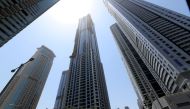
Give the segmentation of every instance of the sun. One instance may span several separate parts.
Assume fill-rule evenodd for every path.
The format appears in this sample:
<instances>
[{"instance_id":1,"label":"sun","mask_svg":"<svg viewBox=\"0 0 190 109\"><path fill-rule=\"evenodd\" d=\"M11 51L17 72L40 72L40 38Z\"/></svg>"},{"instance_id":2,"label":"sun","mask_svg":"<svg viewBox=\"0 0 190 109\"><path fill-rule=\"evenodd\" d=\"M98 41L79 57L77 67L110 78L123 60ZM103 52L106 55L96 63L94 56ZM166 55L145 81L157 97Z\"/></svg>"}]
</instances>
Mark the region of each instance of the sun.
<instances>
[{"instance_id":1,"label":"sun","mask_svg":"<svg viewBox=\"0 0 190 109\"><path fill-rule=\"evenodd\" d=\"M79 18L80 18L88 14L89 13L90 13L93 3L93 0L60 0L58 3L49 10L50 17L51 17L55 20L61 23L73 24L74 23L78 22Z\"/></svg>"}]
</instances>

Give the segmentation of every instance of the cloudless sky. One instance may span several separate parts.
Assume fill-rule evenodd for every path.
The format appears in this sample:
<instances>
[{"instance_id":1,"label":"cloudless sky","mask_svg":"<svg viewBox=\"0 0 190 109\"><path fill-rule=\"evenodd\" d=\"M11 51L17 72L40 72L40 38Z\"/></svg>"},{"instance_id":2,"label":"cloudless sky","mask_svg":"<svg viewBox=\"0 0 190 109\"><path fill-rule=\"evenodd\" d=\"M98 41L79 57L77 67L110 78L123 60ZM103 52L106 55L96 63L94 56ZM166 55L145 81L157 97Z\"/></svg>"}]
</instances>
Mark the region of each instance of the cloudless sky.
<instances>
[{"instance_id":1,"label":"cloudless sky","mask_svg":"<svg viewBox=\"0 0 190 109\"><path fill-rule=\"evenodd\" d=\"M98 43L101 59L104 69L109 96L110 102L112 109L115 109L119 107L122 109L124 106L128 106L132 109L137 109L137 98L128 76L117 47L115 43L109 28L115 22L112 16L108 12L104 5L102 0L89 0L89 6L84 4L88 2L84 0L70 0L73 2L68 2L69 0L62 0L46 12L31 24L12 39L2 47L0 49L0 91L1 91L13 75L10 71L14 68L18 67L21 63L25 62L36 52L36 48L41 47L39 46L44 45L51 49L56 55L54 62L39 102L37 109L53 109L54 104L62 71L67 70L69 67L70 60L69 57L72 53L74 45L74 40L79 17L83 17L85 15L89 12L92 16L95 26ZM184 0L146 0L151 2L178 12L183 14L190 15ZM88 11L84 9L88 7ZM77 10L81 9L81 11Z\"/></svg>"}]
</instances>

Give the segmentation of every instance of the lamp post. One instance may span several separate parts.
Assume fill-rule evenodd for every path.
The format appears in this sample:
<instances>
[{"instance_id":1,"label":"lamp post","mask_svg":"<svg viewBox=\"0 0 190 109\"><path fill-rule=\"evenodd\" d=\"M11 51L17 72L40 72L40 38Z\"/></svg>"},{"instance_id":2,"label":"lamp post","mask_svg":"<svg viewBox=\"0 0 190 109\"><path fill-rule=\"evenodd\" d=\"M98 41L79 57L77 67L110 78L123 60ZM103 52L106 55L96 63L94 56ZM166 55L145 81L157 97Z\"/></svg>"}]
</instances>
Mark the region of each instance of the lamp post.
<instances>
[{"instance_id":1,"label":"lamp post","mask_svg":"<svg viewBox=\"0 0 190 109\"><path fill-rule=\"evenodd\" d=\"M17 70L16 74L25 64L27 64L29 62L34 60L34 58L30 58L28 61L22 64L18 67L14 69L11 70L12 73L16 71Z\"/></svg>"},{"instance_id":2,"label":"lamp post","mask_svg":"<svg viewBox=\"0 0 190 109\"><path fill-rule=\"evenodd\" d=\"M11 70L11 71L13 74L16 70L16 72L6 86L5 85L4 92L13 78L14 80L14 78L16 75L24 65L34 60L34 58L30 58L27 62L23 63L18 67L14 69ZM18 107L18 109L22 109L23 108L22 105L10 104L8 105L11 106L12 106L17 109ZM2 92L3 92L3 91L2 90Z\"/></svg>"},{"instance_id":3,"label":"lamp post","mask_svg":"<svg viewBox=\"0 0 190 109\"><path fill-rule=\"evenodd\" d=\"M16 71L16 72L9 81L2 91L1 90L0 97L1 97L8 87L11 82L19 71L24 65L34 60L34 58L30 58L28 61L22 64L18 67L16 68L11 70L12 73Z\"/></svg>"}]
</instances>

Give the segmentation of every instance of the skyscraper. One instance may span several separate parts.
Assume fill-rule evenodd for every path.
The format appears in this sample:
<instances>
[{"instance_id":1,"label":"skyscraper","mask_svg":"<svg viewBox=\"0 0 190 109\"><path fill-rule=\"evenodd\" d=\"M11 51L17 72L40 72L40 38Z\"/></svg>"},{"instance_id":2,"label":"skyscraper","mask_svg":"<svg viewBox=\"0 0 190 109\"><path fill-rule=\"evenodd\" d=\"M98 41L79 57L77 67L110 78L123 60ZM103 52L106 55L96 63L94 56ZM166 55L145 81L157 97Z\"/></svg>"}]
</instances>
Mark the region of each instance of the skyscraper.
<instances>
[{"instance_id":1,"label":"skyscraper","mask_svg":"<svg viewBox=\"0 0 190 109\"><path fill-rule=\"evenodd\" d=\"M66 82L67 82L69 77L68 78L69 72L70 71L64 71L62 74L60 82L58 91L56 99L54 106L54 109L63 109L63 108L62 105L63 107L63 102L65 90Z\"/></svg>"},{"instance_id":2,"label":"skyscraper","mask_svg":"<svg viewBox=\"0 0 190 109\"><path fill-rule=\"evenodd\" d=\"M189 8L190 11L190 0L186 0L187 4Z\"/></svg>"},{"instance_id":3,"label":"skyscraper","mask_svg":"<svg viewBox=\"0 0 190 109\"><path fill-rule=\"evenodd\" d=\"M145 64L164 92L164 93L168 94L190 89L190 29L190 18L181 14L147 2L140 0L104 0L105 4L111 14L113 15L122 31L125 35L128 40Z\"/></svg>"},{"instance_id":4,"label":"skyscraper","mask_svg":"<svg viewBox=\"0 0 190 109\"><path fill-rule=\"evenodd\" d=\"M23 29L37 18L47 10L51 7L57 2L60 0L57 0L20 0L1 0L0 3L0 47L2 46L13 37Z\"/></svg>"},{"instance_id":5,"label":"skyscraper","mask_svg":"<svg viewBox=\"0 0 190 109\"><path fill-rule=\"evenodd\" d=\"M116 42L120 50L123 60L128 71L128 74L131 80L135 90L139 99L138 100L140 109L151 109L153 101L158 99L160 97L165 96L165 94L164 92L159 85L156 80L152 75L148 68L146 66L141 58L130 43L128 39L127 39L125 35L121 30L117 24L115 24L111 26L111 30L115 39Z\"/></svg>"},{"instance_id":6,"label":"skyscraper","mask_svg":"<svg viewBox=\"0 0 190 109\"><path fill-rule=\"evenodd\" d=\"M91 15L88 15L83 18L79 20L79 23L77 31L75 40L75 44L73 52L71 56L70 66L69 70L64 73L68 76L64 79L65 85L62 81L64 77L62 75L62 77L59 88L58 95L55 105L55 109L110 109L110 106L108 96L105 79L102 65L99 54L98 47L94 25L90 16ZM59 99L59 96L64 98L60 99ZM61 106L57 106L61 102ZM58 103L57 102L58 100L62 100ZM64 90L62 90L63 88L62 87L64 86ZM60 89L61 91L62 94L60 94Z\"/></svg>"},{"instance_id":7,"label":"skyscraper","mask_svg":"<svg viewBox=\"0 0 190 109\"><path fill-rule=\"evenodd\" d=\"M127 106L125 106L125 109L129 109L129 107Z\"/></svg>"},{"instance_id":8,"label":"skyscraper","mask_svg":"<svg viewBox=\"0 0 190 109\"><path fill-rule=\"evenodd\" d=\"M15 74L11 79L3 90L0 95L0 109L16 109L14 108L21 109L36 109L37 104L38 102L44 86L49 73L55 56L53 52L51 50L44 46L43 46L39 48L38 48L37 52L32 56L33 61L26 63L25 65L21 65Z\"/></svg>"}]
</instances>

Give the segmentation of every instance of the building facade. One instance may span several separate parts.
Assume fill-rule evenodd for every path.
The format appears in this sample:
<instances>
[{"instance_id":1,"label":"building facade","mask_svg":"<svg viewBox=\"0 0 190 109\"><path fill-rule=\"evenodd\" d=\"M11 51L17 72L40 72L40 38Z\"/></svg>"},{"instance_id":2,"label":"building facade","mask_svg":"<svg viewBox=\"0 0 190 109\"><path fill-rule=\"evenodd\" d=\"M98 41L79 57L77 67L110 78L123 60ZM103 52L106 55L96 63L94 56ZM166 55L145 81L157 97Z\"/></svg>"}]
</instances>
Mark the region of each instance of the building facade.
<instances>
[{"instance_id":1,"label":"building facade","mask_svg":"<svg viewBox=\"0 0 190 109\"><path fill-rule=\"evenodd\" d=\"M56 100L54 105L54 109L63 109L62 105L63 106L64 93L65 91L66 81L67 83L69 76L68 78L69 74L69 71L64 71L62 74L60 82L59 87L57 94Z\"/></svg>"},{"instance_id":2,"label":"building facade","mask_svg":"<svg viewBox=\"0 0 190 109\"><path fill-rule=\"evenodd\" d=\"M181 92L177 93L162 97L157 100L153 102L152 109L190 109L190 98L189 94L190 96L190 91L183 91L185 92Z\"/></svg>"},{"instance_id":3,"label":"building facade","mask_svg":"<svg viewBox=\"0 0 190 109\"><path fill-rule=\"evenodd\" d=\"M0 47L2 46L8 41L12 38L18 33L42 14L51 7L57 2L60 0L1 0L0 3Z\"/></svg>"},{"instance_id":4,"label":"building facade","mask_svg":"<svg viewBox=\"0 0 190 109\"><path fill-rule=\"evenodd\" d=\"M68 71L67 72L67 78L68 78L65 82L65 88L63 92L63 98L61 102L62 106L57 109L110 109L110 105L109 102L107 89L103 70L103 67L100 59L98 47L94 25L90 16L91 15L88 15L79 20L79 23L77 31L75 40L75 44L73 52L71 56L70 67ZM59 90L61 89L63 88L59 88ZM63 86L58 86L61 87Z\"/></svg>"},{"instance_id":5,"label":"building facade","mask_svg":"<svg viewBox=\"0 0 190 109\"><path fill-rule=\"evenodd\" d=\"M179 92L182 92L190 89L190 18L186 16L162 7L146 2L142 0L104 0L105 5L110 13L116 20L119 27L126 37L125 38L127 39L148 69L161 88L165 95L168 95ZM141 106L143 101L140 98L137 103ZM136 87L136 84L133 85Z\"/></svg>"},{"instance_id":6,"label":"building facade","mask_svg":"<svg viewBox=\"0 0 190 109\"><path fill-rule=\"evenodd\" d=\"M189 8L190 11L190 0L186 0L187 4Z\"/></svg>"},{"instance_id":7,"label":"building facade","mask_svg":"<svg viewBox=\"0 0 190 109\"><path fill-rule=\"evenodd\" d=\"M128 105L127 107L126 105L124 109L129 109Z\"/></svg>"},{"instance_id":8,"label":"building facade","mask_svg":"<svg viewBox=\"0 0 190 109\"><path fill-rule=\"evenodd\" d=\"M113 24L111 27L111 30L113 34L115 40L117 44L123 59L122 59L127 69L128 73L129 76L136 92L138 97L139 107L141 109L151 109L153 101L158 99L160 97L165 96L165 94L161 87L159 85L156 80L151 73L141 58L130 43L126 36L125 35L121 30L117 24Z\"/></svg>"},{"instance_id":9,"label":"building facade","mask_svg":"<svg viewBox=\"0 0 190 109\"><path fill-rule=\"evenodd\" d=\"M3 90L0 95L0 109L36 109L36 107L38 102L44 86L49 73L52 65L53 64L53 60L55 56L53 52L51 50L44 46L38 48L37 52L31 57L35 60L27 63L18 69L14 76L11 79Z\"/></svg>"},{"instance_id":10,"label":"building facade","mask_svg":"<svg viewBox=\"0 0 190 109\"><path fill-rule=\"evenodd\" d=\"M190 18L178 13L161 7L141 0L104 0L105 4L109 11L113 16L116 19L117 23L127 38L141 58L146 65L165 93L168 94L186 90L190 89L190 80L189 82L190 76L190 40Z\"/></svg>"}]
</instances>

